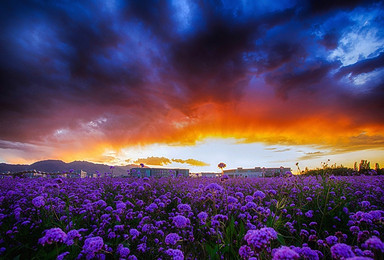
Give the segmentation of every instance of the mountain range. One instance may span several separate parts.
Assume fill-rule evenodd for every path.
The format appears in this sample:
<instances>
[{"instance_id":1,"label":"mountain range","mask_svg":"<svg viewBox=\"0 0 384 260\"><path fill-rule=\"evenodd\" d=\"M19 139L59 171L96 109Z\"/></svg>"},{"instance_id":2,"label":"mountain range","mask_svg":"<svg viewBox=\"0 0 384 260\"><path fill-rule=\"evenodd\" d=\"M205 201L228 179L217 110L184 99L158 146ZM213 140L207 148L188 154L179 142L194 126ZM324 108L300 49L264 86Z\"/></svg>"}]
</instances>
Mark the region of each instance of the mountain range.
<instances>
[{"instance_id":1,"label":"mountain range","mask_svg":"<svg viewBox=\"0 0 384 260\"><path fill-rule=\"evenodd\" d=\"M43 172L54 173L66 171L67 172L71 170L78 171L82 170L88 173L94 173L97 171L100 173L113 172L113 175L126 175L128 170L140 166L132 164L123 166L114 166L113 170L109 165L103 164L98 164L85 161L77 161L66 163L60 160L42 160L29 165L13 164L0 163L0 173L7 173L9 172L14 173L31 170L35 170Z\"/></svg>"}]
</instances>

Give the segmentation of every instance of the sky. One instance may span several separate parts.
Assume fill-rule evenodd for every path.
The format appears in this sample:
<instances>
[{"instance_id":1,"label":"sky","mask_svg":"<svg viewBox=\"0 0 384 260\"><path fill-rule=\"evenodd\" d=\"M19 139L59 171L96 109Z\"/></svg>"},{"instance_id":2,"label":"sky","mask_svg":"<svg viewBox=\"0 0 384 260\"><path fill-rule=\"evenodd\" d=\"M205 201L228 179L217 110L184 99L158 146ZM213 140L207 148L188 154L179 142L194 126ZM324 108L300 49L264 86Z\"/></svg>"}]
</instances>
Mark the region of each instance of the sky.
<instances>
[{"instance_id":1,"label":"sky","mask_svg":"<svg viewBox=\"0 0 384 260\"><path fill-rule=\"evenodd\" d=\"M0 9L0 163L31 163L42 159L80 160L117 165L144 163L151 166L190 168L194 172L219 171L217 164L224 161L228 169L240 167L290 167L295 170L297 161L301 168L315 168L326 162L352 166L354 161L365 159L384 165L384 29L384 5L379 1L338 0L226 1L193 1L189 0L155 1L148 0L134 1L103 0L81 1L43 1L22 0L18 1L1 1Z\"/></svg>"}]
</instances>

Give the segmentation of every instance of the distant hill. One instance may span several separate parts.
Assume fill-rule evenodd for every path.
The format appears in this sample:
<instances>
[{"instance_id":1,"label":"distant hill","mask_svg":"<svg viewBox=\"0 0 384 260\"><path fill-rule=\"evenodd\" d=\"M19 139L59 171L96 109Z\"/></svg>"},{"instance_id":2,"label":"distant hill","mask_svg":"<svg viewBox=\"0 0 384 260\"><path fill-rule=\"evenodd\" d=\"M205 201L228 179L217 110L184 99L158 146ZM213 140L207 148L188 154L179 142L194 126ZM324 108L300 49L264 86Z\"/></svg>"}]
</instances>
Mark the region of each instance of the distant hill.
<instances>
[{"instance_id":1,"label":"distant hill","mask_svg":"<svg viewBox=\"0 0 384 260\"><path fill-rule=\"evenodd\" d=\"M108 172L112 172L109 165L102 164L98 164L85 161L77 161L66 163L60 160L42 160L29 165L12 164L0 163L0 173L5 173L9 172L14 173L29 170L35 170L44 172L53 173L73 170L78 171L82 170L90 173L94 173L97 171L102 174ZM137 165L131 164L124 166L117 166L113 169L113 175L117 176L122 175L126 175L127 170L136 167L140 167Z\"/></svg>"}]
</instances>

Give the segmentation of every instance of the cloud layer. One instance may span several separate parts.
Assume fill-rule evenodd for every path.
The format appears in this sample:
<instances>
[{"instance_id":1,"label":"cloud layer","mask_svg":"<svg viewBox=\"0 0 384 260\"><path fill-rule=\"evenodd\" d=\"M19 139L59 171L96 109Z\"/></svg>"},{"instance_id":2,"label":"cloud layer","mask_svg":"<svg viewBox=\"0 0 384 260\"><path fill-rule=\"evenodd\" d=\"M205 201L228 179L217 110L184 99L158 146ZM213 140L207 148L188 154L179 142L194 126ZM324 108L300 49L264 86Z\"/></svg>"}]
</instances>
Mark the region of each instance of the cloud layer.
<instances>
[{"instance_id":1,"label":"cloud layer","mask_svg":"<svg viewBox=\"0 0 384 260\"><path fill-rule=\"evenodd\" d=\"M4 153L12 151L15 157L26 159L26 151L35 150L40 157L92 158L102 153L106 148L117 149L129 146L159 143L188 145L210 137L236 137L242 142L293 145L299 144L320 145L344 150L379 149L384 141L384 62L383 5L378 1L286 1L279 3L244 1L167 1L94 1L69 3L65 1L44 2L24 0L0 4L0 88L0 147ZM178 161L192 165L204 162ZM168 164L161 157L159 163Z\"/></svg>"},{"instance_id":2,"label":"cloud layer","mask_svg":"<svg viewBox=\"0 0 384 260\"><path fill-rule=\"evenodd\" d=\"M171 164L173 162L175 163L186 164L190 166L197 166L201 167L202 166L208 166L210 165L206 163L195 159L171 159L164 157L156 157L153 156L145 158L140 158L134 161L134 163L155 166L163 166Z\"/></svg>"}]
</instances>

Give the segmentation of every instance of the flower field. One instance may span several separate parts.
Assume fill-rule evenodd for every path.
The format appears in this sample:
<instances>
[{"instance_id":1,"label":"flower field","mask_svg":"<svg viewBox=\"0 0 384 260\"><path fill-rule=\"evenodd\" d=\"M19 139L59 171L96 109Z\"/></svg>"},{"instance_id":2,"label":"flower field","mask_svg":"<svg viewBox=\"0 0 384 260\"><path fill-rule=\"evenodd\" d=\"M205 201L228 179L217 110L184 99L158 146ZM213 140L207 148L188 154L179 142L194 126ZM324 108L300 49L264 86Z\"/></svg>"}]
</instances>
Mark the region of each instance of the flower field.
<instances>
[{"instance_id":1,"label":"flower field","mask_svg":"<svg viewBox=\"0 0 384 260\"><path fill-rule=\"evenodd\" d=\"M292 259L383 259L384 251L384 176L327 177L323 176L288 176L282 177L245 179L170 178L150 179L123 178L57 179L42 178L36 179L8 178L0 180L0 259L7 259Z\"/></svg>"}]
</instances>

